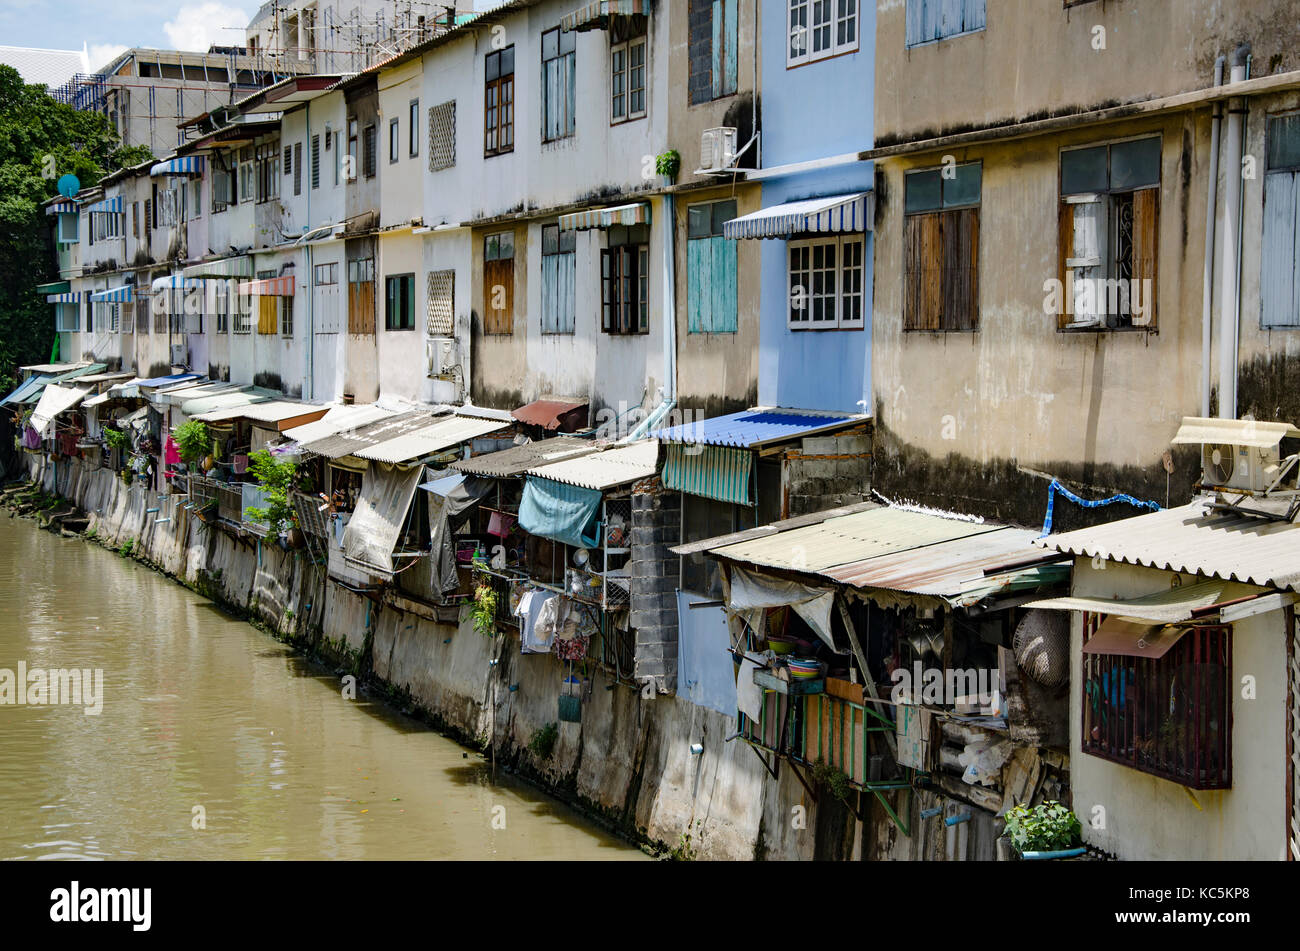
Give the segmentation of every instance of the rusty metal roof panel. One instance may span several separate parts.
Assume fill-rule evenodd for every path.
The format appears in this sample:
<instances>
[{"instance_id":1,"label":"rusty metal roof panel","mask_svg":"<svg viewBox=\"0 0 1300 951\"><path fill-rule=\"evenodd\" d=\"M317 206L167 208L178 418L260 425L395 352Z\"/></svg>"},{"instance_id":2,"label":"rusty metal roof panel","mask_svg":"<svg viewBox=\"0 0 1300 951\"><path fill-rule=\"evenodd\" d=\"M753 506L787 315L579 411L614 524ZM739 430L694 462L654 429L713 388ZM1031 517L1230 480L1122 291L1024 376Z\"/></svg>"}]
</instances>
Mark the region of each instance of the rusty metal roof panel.
<instances>
[{"instance_id":1,"label":"rusty metal roof panel","mask_svg":"<svg viewBox=\"0 0 1300 951\"><path fill-rule=\"evenodd\" d=\"M480 455L453 463L448 467L462 473L490 477L503 478L521 475L529 469L543 466L566 459L588 455L603 447L593 440L576 437L561 436L531 442L499 451Z\"/></svg>"},{"instance_id":2,"label":"rusty metal roof panel","mask_svg":"<svg viewBox=\"0 0 1300 951\"><path fill-rule=\"evenodd\" d=\"M956 597L969 588L983 588L986 584L985 569L1002 566L1016 556L1031 552L1035 532L1010 527L986 526L990 531L959 537L840 565L822 572L828 577L856 588L877 588L949 598ZM1022 572L1008 571L1007 576L1019 576Z\"/></svg>"},{"instance_id":3,"label":"rusty metal roof panel","mask_svg":"<svg viewBox=\"0 0 1300 951\"><path fill-rule=\"evenodd\" d=\"M1102 559L1260 586L1300 591L1300 525L1240 513L1212 511L1209 498L1200 498L1187 505L1040 539L1035 543L1042 547L1079 556Z\"/></svg>"}]
</instances>

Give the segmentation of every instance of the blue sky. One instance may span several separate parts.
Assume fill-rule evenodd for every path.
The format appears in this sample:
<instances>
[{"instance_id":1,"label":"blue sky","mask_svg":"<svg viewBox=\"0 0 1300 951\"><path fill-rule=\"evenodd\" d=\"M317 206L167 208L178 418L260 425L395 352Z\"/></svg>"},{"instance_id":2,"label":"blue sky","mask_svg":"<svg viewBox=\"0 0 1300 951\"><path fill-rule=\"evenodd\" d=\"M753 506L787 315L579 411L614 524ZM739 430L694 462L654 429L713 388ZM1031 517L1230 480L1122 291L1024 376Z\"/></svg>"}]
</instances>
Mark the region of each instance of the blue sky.
<instances>
[{"instance_id":1,"label":"blue sky","mask_svg":"<svg viewBox=\"0 0 1300 951\"><path fill-rule=\"evenodd\" d=\"M242 28L260 5L260 0L58 0L0 0L0 45L80 50L85 43L90 49L91 70L103 66L120 48L151 47L170 49L206 49L210 44L235 45L243 42ZM222 28L240 26L240 31Z\"/></svg>"}]
</instances>

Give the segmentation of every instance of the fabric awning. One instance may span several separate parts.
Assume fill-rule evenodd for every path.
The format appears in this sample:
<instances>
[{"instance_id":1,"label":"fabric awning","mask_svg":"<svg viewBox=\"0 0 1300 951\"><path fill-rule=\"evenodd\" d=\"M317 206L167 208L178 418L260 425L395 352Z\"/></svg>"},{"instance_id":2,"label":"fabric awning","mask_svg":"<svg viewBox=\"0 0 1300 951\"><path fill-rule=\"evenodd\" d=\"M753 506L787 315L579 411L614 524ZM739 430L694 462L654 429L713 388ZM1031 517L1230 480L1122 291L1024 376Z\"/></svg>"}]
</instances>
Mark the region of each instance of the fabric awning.
<instances>
[{"instance_id":1,"label":"fabric awning","mask_svg":"<svg viewBox=\"0 0 1300 951\"><path fill-rule=\"evenodd\" d=\"M731 239L762 238L785 238L802 234L861 232L870 227L873 210L872 191L791 202L774 206L725 222L723 227L724 237Z\"/></svg>"},{"instance_id":2,"label":"fabric awning","mask_svg":"<svg viewBox=\"0 0 1300 951\"><path fill-rule=\"evenodd\" d=\"M342 544L346 561L371 573L390 578L394 571L393 553L400 538L417 488L424 474L424 466L406 468L371 465L363 475L362 490L356 508L344 532Z\"/></svg>"},{"instance_id":3,"label":"fabric awning","mask_svg":"<svg viewBox=\"0 0 1300 951\"><path fill-rule=\"evenodd\" d=\"M570 418L578 415L578 410L585 410L588 405L587 401L568 401L543 399L530 403L511 411L511 416L523 423L539 426L548 431L569 427L566 431L572 431L580 425L577 420Z\"/></svg>"},{"instance_id":4,"label":"fabric awning","mask_svg":"<svg viewBox=\"0 0 1300 951\"><path fill-rule=\"evenodd\" d=\"M731 573L728 612L743 616L757 631L759 615L752 613L787 606L793 609L832 650L837 650L832 634L831 615L834 603L834 589L809 586L735 567Z\"/></svg>"},{"instance_id":5,"label":"fabric awning","mask_svg":"<svg viewBox=\"0 0 1300 951\"><path fill-rule=\"evenodd\" d=\"M608 28L609 21L612 16L646 14L650 12L651 0L598 0L585 4L561 19L561 31L584 31Z\"/></svg>"},{"instance_id":6,"label":"fabric awning","mask_svg":"<svg viewBox=\"0 0 1300 951\"><path fill-rule=\"evenodd\" d=\"M175 289L198 289L203 287L203 281L191 279L176 274L172 274L155 279L151 284L151 289L154 293Z\"/></svg>"},{"instance_id":7,"label":"fabric awning","mask_svg":"<svg viewBox=\"0 0 1300 951\"><path fill-rule=\"evenodd\" d=\"M466 481L467 476L459 473L444 475L440 478L420 485L421 490L446 497Z\"/></svg>"},{"instance_id":8,"label":"fabric awning","mask_svg":"<svg viewBox=\"0 0 1300 951\"><path fill-rule=\"evenodd\" d=\"M241 255L213 260L190 265L182 268L182 275L186 278L248 278L253 276L253 260L251 256Z\"/></svg>"},{"instance_id":9,"label":"fabric awning","mask_svg":"<svg viewBox=\"0 0 1300 951\"><path fill-rule=\"evenodd\" d=\"M616 225L626 225L649 224L651 217L649 203L639 202L614 207L590 209L560 216L558 220L559 231L571 231L595 229L606 229Z\"/></svg>"},{"instance_id":10,"label":"fabric awning","mask_svg":"<svg viewBox=\"0 0 1300 951\"><path fill-rule=\"evenodd\" d=\"M749 506L755 504L751 490L751 476L753 465L753 454L752 450L714 446L669 444L662 478L666 488L714 500Z\"/></svg>"},{"instance_id":11,"label":"fabric awning","mask_svg":"<svg viewBox=\"0 0 1300 951\"><path fill-rule=\"evenodd\" d=\"M204 167L203 156L184 156L174 158L158 163L150 168L150 177L172 176L177 177L202 175Z\"/></svg>"},{"instance_id":12,"label":"fabric awning","mask_svg":"<svg viewBox=\"0 0 1300 951\"><path fill-rule=\"evenodd\" d=\"M47 303L80 303L81 299L81 292L67 292L65 293L51 294L46 297Z\"/></svg>"},{"instance_id":13,"label":"fabric awning","mask_svg":"<svg viewBox=\"0 0 1300 951\"><path fill-rule=\"evenodd\" d=\"M1103 621L1096 632L1083 646L1083 653L1130 656L1158 659L1168 653L1190 628L1189 626L1173 626L1149 625L1110 616Z\"/></svg>"},{"instance_id":14,"label":"fabric awning","mask_svg":"<svg viewBox=\"0 0 1300 951\"><path fill-rule=\"evenodd\" d=\"M44 439L55 417L59 414L75 407L92 391L88 389L61 386L56 384L46 386L37 405L30 418L30 425Z\"/></svg>"},{"instance_id":15,"label":"fabric awning","mask_svg":"<svg viewBox=\"0 0 1300 951\"><path fill-rule=\"evenodd\" d=\"M35 287L36 294L59 294L71 291L71 285L69 281L56 281L51 283L40 284Z\"/></svg>"},{"instance_id":16,"label":"fabric awning","mask_svg":"<svg viewBox=\"0 0 1300 951\"><path fill-rule=\"evenodd\" d=\"M134 285L125 285L120 287L109 289L91 294L90 300L95 303L129 303L134 301Z\"/></svg>"},{"instance_id":17,"label":"fabric awning","mask_svg":"<svg viewBox=\"0 0 1300 951\"><path fill-rule=\"evenodd\" d=\"M121 196L114 196L91 205L87 209L88 213L121 213L123 210L123 204Z\"/></svg>"},{"instance_id":18,"label":"fabric awning","mask_svg":"<svg viewBox=\"0 0 1300 951\"><path fill-rule=\"evenodd\" d=\"M594 548L599 546L596 522L603 496L599 490L585 488L531 475L526 482L519 512L519 526L528 533L578 547Z\"/></svg>"},{"instance_id":19,"label":"fabric awning","mask_svg":"<svg viewBox=\"0 0 1300 951\"><path fill-rule=\"evenodd\" d=\"M70 213L77 213L79 206L75 201L69 200L60 200L54 202L46 207L46 214L50 215Z\"/></svg>"},{"instance_id":20,"label":"fabric awning","mask_svg":"<svg viewBox=\"0 0 1300 951\"><path fill-rule=\"evenodd\" d=\"M293 275L289 275L273 278L242 282L238 287L238 293L242 295L275 296L294 296L295 290L295 279Z\"/></svg>"}]
</instances>

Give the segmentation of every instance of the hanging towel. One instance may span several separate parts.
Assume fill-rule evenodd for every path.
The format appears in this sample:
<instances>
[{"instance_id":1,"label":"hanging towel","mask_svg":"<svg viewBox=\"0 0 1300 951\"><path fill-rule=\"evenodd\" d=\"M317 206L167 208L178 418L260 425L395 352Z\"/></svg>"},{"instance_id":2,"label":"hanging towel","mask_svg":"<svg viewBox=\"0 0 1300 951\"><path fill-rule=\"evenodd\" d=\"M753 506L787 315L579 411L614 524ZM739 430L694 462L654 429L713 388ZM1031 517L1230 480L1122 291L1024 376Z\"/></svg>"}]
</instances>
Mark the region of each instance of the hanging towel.
<instances>
[{"instance_id":1,"label":"hanging towel","mask_svg":"<svg viewBox=\"0 0 1300 951\"><path fill-rule=\"evenodd\" d=\"M164 464L169 465L178 464L182 462L178 447L172 435L169 433L166 438L164 449Z\"/></svg>"},{"instance_id":2,"label":"hanging towel","mask_svg":"<svg viewBox=\"0 0 1300 951\"><path fill-rule=\"evenodd\" d=\"M515 613L521 620L521 653L547 653L551 651L554 629L544 630L537 622L545 603L558 596L549 591L529 590L522 596Z\"/></svg>"},{"instance_id":3,"label":"hanging towel","mask_svg":"<svg viewBox=\"0 0 1300 951\"><path fill-rule=\"evenodd\" d=\"M762 712L763 696L763 688L754 683L753 674L755 669L766 666L765 660L761 654L747 652L740 668L737 679L737 708L752 720L759 720Z\"/></svg>"}]
</instances>

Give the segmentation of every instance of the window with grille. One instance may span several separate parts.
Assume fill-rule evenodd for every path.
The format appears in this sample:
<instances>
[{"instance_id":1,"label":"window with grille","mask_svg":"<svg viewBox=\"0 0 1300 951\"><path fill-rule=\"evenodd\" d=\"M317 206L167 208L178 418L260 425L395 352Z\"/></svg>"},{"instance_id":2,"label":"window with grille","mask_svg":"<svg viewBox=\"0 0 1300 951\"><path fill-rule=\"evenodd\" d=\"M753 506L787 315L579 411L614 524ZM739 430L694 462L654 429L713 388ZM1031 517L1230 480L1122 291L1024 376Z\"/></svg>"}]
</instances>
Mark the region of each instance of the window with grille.
<instances>
[{"instance_id":1,"label":"window with grille","mask_svg":"<svg viewBox=\"0 0 1300 951\"><path fill-rule=\"evenodd\" d=\"M385 329L390 331L414 329L414 274L387 275L385 285Z\"/></svg>"},{"instance_id":2,"label":"window with grille","mask_svg":"<svg viewBox=\"0 0 1300 951\"><path fill-rule=\"evenodd\" d=\"M285 337L292 337L294 333L294 323L293 316L294 298L289 296L278 296L276 299L281 335Z\"/></svg>"},{"instance_id":3,"label":"window with grille","mask_svg":"<svg viewBox=\"0 0 1300 951\"><path fill-rule=\"evenodd\" d=\"M647 113L647 47L645 17L638 17L621 17L618 21L634 21L629 23L619 23L611 32L611 124L644 117Z\"/></svg>"},{"instance_id":4,"label":"window with grille","mask_svg":"<svg viewBox=\"0 0 1300 951\"><path fill-rule=\"evenodd\" d=\"M571 136L575 133L576 65L576 33L572 31L561 31L558 27L542 33L542 116L543 120L542 141L547 142Z\"/></svg>"},{"instance_id":5,"label":"window with grille","mask_svg":"<svg viewBox=\"0 0 1300 951\"><path fill-rule=\"evenodd\" d=\"M377 173L377 127L373 123L365 126L363 133L363 174L368 178L373 178Z\"/></svg>"},{"instance_id":6,"label":"window with grille","mask_svg":"<svg viewBox=\"0 0 1300 951\"><path fill-rule=\"evenodd\" d=\"M230 312L231 296L229 292L229 281L211 281L207 284L213 285L210 298L215 322L215 329L217 333L227 333L230 328Z\"/></svg>"},{"instance_id":7,"label":"window with grille","mask_svg":"<svg viewBox=\"0 0 1300 951\"><path fill-rule=\"evenodd\" d=\"M514 139L514 45L489 53L485 57L485 126L484 155L490 156L513 151Z\"/></svg>"},{"instance_id":8,"label":"window with grille","mask_svg":"<svg viewBox=\"0 0 1300 951\"><path fill-rule=\"evenodd\" d=\"M632 334L648 332L649 234L648 225L616 226L608 230L608 248L602 250L600 267L602 307L601 328L603 332L614 334Z\"/></svg>"},{"instance_id":9,"label":"window with grille","mask_svg":"<svg viewBox=\"0 0 1300 951\"><path fill-rule=\"evenodd\" d=\"M864 240L862 236L846 236L788 242L788 326L794 330L817 329L858 329L864 326Z\"/></svg>"},{"instance_id":10,"label":"window with grille","mask_svg":"<svg viewBox=\"0 0 1300 951\"><path fill-rule=\"evenodd\" d=\"M788 21L787 68L843 53L856 51L859 47L858 0L788 0Z\"/></svg>"},{"instance_id":11,"label":"window with grille","mask_svg":"<svg viewBox=\"0 0 1300 951\"><path fill-rule=\"evenodd\" d=\"M1155 326L1155 285L1161 164L1161 137L1155 136L1104 145L1064 150L1060 154L1060 186L1058 268L1061 292L1057 316L1058 329L1117 329Z\"/></svg>"},{"instance_id":12,"label":"window with grille","mask_svg":"<svg viewBox=\"0 0 1300 951\"><path fill-rule=\"evenodd\" d=\"M456 130L455 126L456 104L454 100L430 108L428 116L429 133L429 171L436 171L453 167L456 160Z\"/></svg>"},{"instance_id":13,"label":"window with grille","mask_svg":"<svg viewBox=\"0 0 1300 951\"><path fill-rule=\"evenodd\" d=\"M940 332L968 332L978 330L979 318L978 286L979 210L981 195L982 167L978 162L906 173L904 187L904 330Z\"/></svg>"},{"instance_id":14,"label":"window with grille","mask_svg":"<svg viewBox=\"0 0 1300 951\"><path fill-rule=\"evenodd\" d=\"M509 334L513 332L514 250L514 233L508 231L484 236L484 249L483 290L485 314L485 332L491 334Z\"/></svg>"},{"instance_id":15,"label":"window with grille","mask_svg":"<svg viewBox=\"0 0 1300 951\"><path fill-rule=\"evenodd\" d=\"M543 334L570 334L574 332L576 312L575 292L576 276L576 233L572 231L561 231L557 225L544 225L542 229L541 287L542 299L541 329Z\"/></svg>"},{"instance_id":16,"label":"window with grille","mask_svg":"<svg viewBox=\"0 0 1300 951\"><path fill-rule=\"evenodd\" d=\"M427 333L431 336L445 337L452 336L454 332L454 302L455 270L429 271L427 285Z\"/></svg>"},{"instance_id":17,"label":"window with grille","mask_svg":"<svg viewBox=\"0 0 1300 951\"><path fill-rule=\"evenodd\" d=\"M1084 613L1081 742L1083 752L1195 789L1222 789L1231 788L1231 679L1232 627L1221 625L1190 625L1180 629L1175 642L1160 658L1088 651L1088 646L1102 629L1105 615Z\"/></svg>"}]
</instances>

